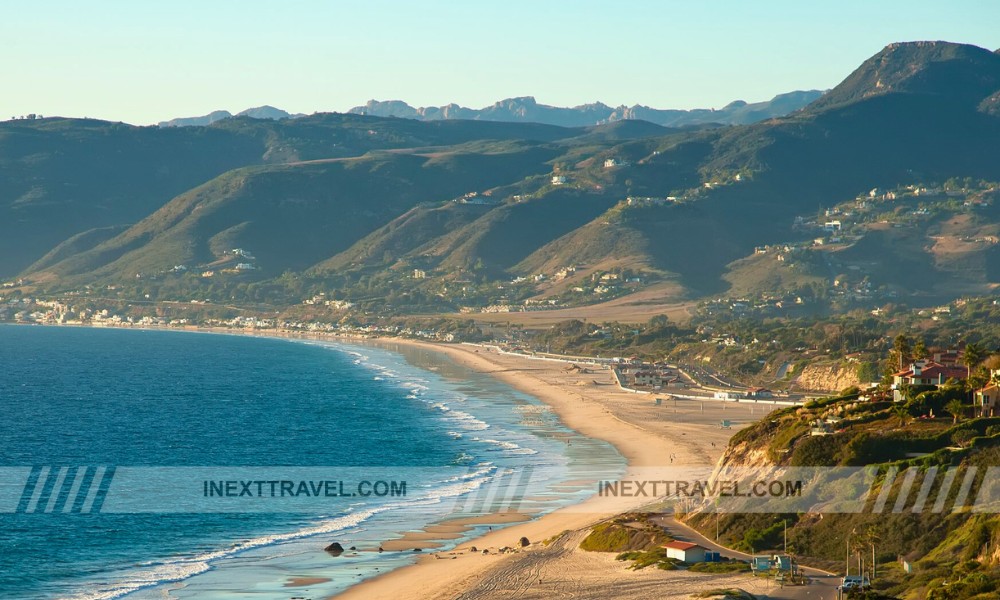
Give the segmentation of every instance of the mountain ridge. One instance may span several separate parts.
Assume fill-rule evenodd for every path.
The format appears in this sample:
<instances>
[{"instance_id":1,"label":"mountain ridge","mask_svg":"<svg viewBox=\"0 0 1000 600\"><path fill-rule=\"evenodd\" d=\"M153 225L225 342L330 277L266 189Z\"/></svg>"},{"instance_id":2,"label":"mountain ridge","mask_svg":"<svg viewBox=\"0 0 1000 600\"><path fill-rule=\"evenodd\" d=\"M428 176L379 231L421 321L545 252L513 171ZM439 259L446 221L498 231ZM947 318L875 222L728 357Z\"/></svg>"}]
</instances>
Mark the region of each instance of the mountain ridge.
<instances>
[{"instance_id":1,"label":"mountain ridge","mask_svg":"<svg viewBox=\"0 0 1000 600\"><path fill-rule=\"evenodd\" d=\"M736 99L720 109L657 109L641 105L611 107L601 102L597 102L570 107L557 107L538 103L533 96L513 97L500 100L489 106L479 109L464 107L454 103L440 106L416 108L401 100L369 101L365 104L348 109L347 114L405 118L420 120L451 120L456 119L525 122L532 122L569 127L584 127L625 120L643 120L663 126L680 127L713 123L722 124L743 124L783 115L802 108L824 93L817 90L799 90L776 95L772 100L752 103ZM218 110L201 116L176 118L159 122L158 127L207 126L224 119L239 117L275 120L304 117L267 105L234 113L224 110Z\"/></svg>"},{"instance_id":2,"label":"mountain ridge","mask_svg":"<svg viewBox=\"0 0 1000 600\"><path fill-rule=\"evenodd\" d=\"M641 105L611 107L601 102L597 102L570 107L557 107L539 103L533 96L507 98L481 109L463 107L453 103L447 105L416 108L401 100L373 101L350 109L348 113L427 120L460 119L512 121L531 121L570 127L595 125L623 120L637 119L668 127L679 127L712 123L723 124L744 124L787 114L804 107L824 93L815 89L780 94L767 101L752 103L736 100L719 109L657 109Z\"/></svg>"},{"instance_id":3,"label":"mountain ridge","mask_svg":"<svg viewBox=\"0 0 1000 600\"><path fill-rule=\"evenodd\" d=\"M225 119L204 128L135 128L101 125L121 134L143 135L153 147L172 139L176 150L203 145L210 137L246 147L235 169L205 172L150 214L144 222L109 210L99 220L63 222L65 230L21 265L36 265L21 275L58 285L127 284L153 296L159 284L203 297L226 287L285 289L295 277L318 289L340 289L378 299L400 289L422 294L421 306L443 310L490 299L519 302L532 293L549 294L543 279L585 262L587 269L622 268L639 286L670 279L688 299L771 285L798 288L844 272L870 276L873 289L945 298L957 290L987 290L1000 271L995 204L943 199L938 209L970 221L959 226L938 214L931 220L915 212L924 197L882 207L895 220L890 232L861 223L852 231L858 246L834 252L802 248L797 268L747 286L751 273L773 268L756 254L758 246L810 244L817 234L796 226L794 219L809 220L818 207L839 205L875 188L900 191L963 178L976 184L956 187L992 194L1000 176L992 151L1000 134L1000 119L979 105L996 96L1000 56L954 43L892 45L868 60L838 86L832 103L823 98L788 115L745 125L671 128L631 119L573 128L527 122L447 119L425 120L335 113L275 121L244 117ZM20 152L10 167L16 175L9 231L28 241L26 208L37 208L37 224L52 224L54 203L82 204L65 186L39 186L37 180L65 175L65 169L38 171L39 159L25 145L50 143L34 123L0 124L0 158ZM251 268L228 267L204 279L193 276L234 262L234 248L256 256ZM562 291L572 301L591 302L604 286L573 285ZM545 111L535 100L515 99L493 105L496 111ZM155 181L155 169L117 195L124 204L130 191ZM865 254L884 256L891 266L868 265ZM109 197L95 188L88 196L97 207ZM175 168L204 163L202 156L191 155ZM919 270L930 276L920 281L906 275ZM592 103L586 110L603 112L611 107ZM138 222L124 232L107 227ZM172 269L180 264L191 270L182 276ZM734 101L731 111L754 106Z\"/></svg>"}]
</instances>

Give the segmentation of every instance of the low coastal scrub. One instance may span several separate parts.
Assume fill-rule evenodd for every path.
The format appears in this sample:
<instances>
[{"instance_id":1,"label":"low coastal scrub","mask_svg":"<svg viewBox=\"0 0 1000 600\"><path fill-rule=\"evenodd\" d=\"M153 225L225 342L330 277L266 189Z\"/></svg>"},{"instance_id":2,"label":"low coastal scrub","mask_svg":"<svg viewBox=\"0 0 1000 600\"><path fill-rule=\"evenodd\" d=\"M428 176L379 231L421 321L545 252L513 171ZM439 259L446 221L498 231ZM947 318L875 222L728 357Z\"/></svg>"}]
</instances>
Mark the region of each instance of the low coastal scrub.
<instances>
[{"instance_id":1,"label":"low coastal scrub","mask_svg":"<svg viewBox=\"0 0 1000 600\"><path fill-rule=\"evenodd\" d=\"M653 565L662 570L674 570L678 569L679 562L675 559L666 557L666 549L661 547L646 551L631 551L622 553L617 556L615 560L624 561L633 561L633 564L628 568L632 570L639 570Z\"/></svg>"},{"instance_id":2,"label":"low coastal scrub","mask_svg":"<svg viewBox=\"0 0 1000 600\"><path fill-rule=\"evenodd\" d=\"M672 539L659 527L649 522L643 516L625 515L613 521L599 524L593 528L591 532L580 544L580 548L587 551L604 552L620 552L653 550Z\"/></svg>"},{"instance_id":3,"label":"low coastal scrub","mask_svg":"<svg viewBox=\"0 0 1000 600\"><path fill-rule=\"evenodd\" d=\"M693 572L710 573L730 573L749 572L751 569L750 564L742 561L734 560L735 561L715 562L710 562L696 563L690 566L689 570Z\"/></svg>"},{"instance_id":4,"label":"low coastal scrub","mask_svg":"<svg viewBox=\"0 0 1000 600\"><path fill-rule=\"evenodd\" d=\"M568 534L571 530L563 530L563 531L543 541L542 543L544 546L548 546Z\"/></svg>"}]
</instances>

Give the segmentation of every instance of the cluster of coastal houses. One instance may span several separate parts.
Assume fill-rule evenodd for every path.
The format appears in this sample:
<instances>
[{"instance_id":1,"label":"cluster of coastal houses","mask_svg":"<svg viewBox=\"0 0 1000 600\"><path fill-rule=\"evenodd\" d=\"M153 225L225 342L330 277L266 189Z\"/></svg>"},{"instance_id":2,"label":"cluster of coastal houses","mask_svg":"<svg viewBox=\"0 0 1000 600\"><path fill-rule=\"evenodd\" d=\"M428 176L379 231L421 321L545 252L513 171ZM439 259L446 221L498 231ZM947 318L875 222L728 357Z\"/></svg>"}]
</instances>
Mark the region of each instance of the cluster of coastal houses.
<instances>
[{"instance_id":1,"label":"cluster of coastal houses","mask_svg":"<svg viewBox=\"0 0 1000 600\"><path fill-rule=\"evenodd\" d=\"M681 380L675 369L662 362L649 363L643 361L637 357L614 359L616 372L622 385L626 387L637 388L657 389L674 384L680 384Z\"/></svg>"},{"instance_id":2,"label":"cluster of coastal houses","mask_svg":"<svg viewBox=\"0 0 1000 600\"><path fill-rule=\"evenodd\" d=\"M905 390L909 387L918 386L932 388L940 387L950 380L961 382L969 378L969 368L961 364L961 354L955 350L950 351L934 353L931 358L917 360L911 363L909 367L893 374L893 383L891 388L894 402L902 402L905 398ZM1000 368L990 371L990 381L982 388L975 390L973 394L973 403L977 413L983 416L994 416L1000 406Z\"/></svg>"}]
</instances>

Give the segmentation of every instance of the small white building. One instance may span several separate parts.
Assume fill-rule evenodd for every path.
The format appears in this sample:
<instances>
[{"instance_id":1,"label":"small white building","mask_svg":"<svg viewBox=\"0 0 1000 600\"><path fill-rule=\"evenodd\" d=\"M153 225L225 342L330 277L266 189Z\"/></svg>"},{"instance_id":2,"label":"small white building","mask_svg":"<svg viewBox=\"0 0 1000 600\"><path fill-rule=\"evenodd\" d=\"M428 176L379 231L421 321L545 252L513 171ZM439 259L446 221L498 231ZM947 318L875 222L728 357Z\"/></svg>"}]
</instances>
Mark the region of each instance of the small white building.
<instances>
[{"instance_id":1,"label":"small white building","mask_svg":"<svg viewBox=\"0 0 1000 600\"><path fill-rule=\"evenodd\" d=\"M554 185L564 185L567 181L567 177L560 175L556 175L551 178L551 183Z\"/></svg>"},{"instance_id":2,"label":"small white building","mask_svg":"<svg viewBox=\"0 0 1000 600\"><path fill-rule=\"evenodd\" d=\"M667 558L673 558L684 562L691 563L704 562L705 558L706 549L696 544L688 542L673 541L662 545L666 550L666 554Z\"/></svg>"}]
</instances>

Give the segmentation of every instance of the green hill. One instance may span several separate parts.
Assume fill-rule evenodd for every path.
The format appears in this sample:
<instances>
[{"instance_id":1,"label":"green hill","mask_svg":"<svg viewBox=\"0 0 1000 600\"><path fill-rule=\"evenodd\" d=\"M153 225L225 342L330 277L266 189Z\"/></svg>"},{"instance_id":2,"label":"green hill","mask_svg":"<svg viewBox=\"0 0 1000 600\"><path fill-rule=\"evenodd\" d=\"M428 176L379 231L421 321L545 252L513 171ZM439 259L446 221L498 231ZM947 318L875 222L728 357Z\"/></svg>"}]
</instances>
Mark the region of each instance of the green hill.
<instances>
[{"instance_id":1,"label":"green hill","mask_svg":"<svg viewBox=\"0 0 1000 600\"><path fill-rule=\"evenodd\" d=\"M937 41L924 41L891 44L864 63L840 84L807 107L806 111L816 111L854 102L880 95L904 93L951 97L972 106L1000 89L1000 56L985 49L969 45Z\"/></svg>"},{"instance_id":2,"label":"green hill","mask_svg":"<svg viewBox=\"0 0 1000 600\"><path fill-rule=\"evenodd\" d=\"M977 505L987 511L969 510L977 497L995 501L994 482L983 476L984 467L996 465L1000 452L1000 419L989 417L955 419L941 415L949 398L963 397L963 389L947 386L939 390L911 394L905 403L856 401L856 394L778 410L733 437L718 467L736 474L751 469L766 469L772 477L804 476L812 509L785 514L750 512L717 515L706 512L691 513L689 522L711 536L719 526L721 543L760 553L781 550L785 544L803 564L816 565L843 574L846 547L851 547L852 572L857 573L859 555L864 558L865 570L870 572L873 553L878 566L873 588L894 598L995 598L1000 578L1000 556L993 550L1000 539L1000 519L983 502ZM844 471L820 470L813 467L867 467L878 475L861 484ZM853 503L862 500L859 510L826 510L823 503L832 498ZM835 423L824 436L809 434L817 420ZM968 481L968 497L958 494L959 481ZM912 565L909 574L900 569L901 559ZM775 466L788 467L791 471L771 471Z\"/></svg>"},{"instance_id":3,"label":"green hill","mask_svg":"<svg viewBox=\"0 0 1000 600\"><path fill-rule=\"evenodd\" d=\"M243 262L254 266L252 278L276 276L287 270L302 271L345 250L366 235L418 205L484 189L549 168L543 162L555 152L550 149L529 145L491 154L451 154L379 153L357 158L314 161L284 165L250 167L232 171L178 197L125 232L91 249L46 267L37 277L57 276L62 281L114 280L162 274L176 266L204 269L220 264ZM236 260L230 251L238 248L251 253L253 260Z\"/></svg>"},{"instance_id":4,"label":"green hill","mask_svg":"<svg viewBox=\"0 0 1000 600\"><path fill-rule=\"evenodd\" d=\"M634 268L674 280L687 298L726 292L753 293L866 277L877 287L937 297L988 290L998 271L995 202L989 199L967 207L941 202L933 218L909 219L922 200L882 208L894 219L889 231L859 223L848 241L797 261L798 267L767 271L770 259L751 258L758 246L805 244L818 234L800 221L873 189L901 189L953 180L1000 181L1000 164L994 158L1000 123L992 108L1000 87L1000 55L972 46L939 42L893 44L867 61L830 92L794 114L749 125L673 130L630 119L584 129L525 123L449 120L431 121L330 114L275 121L238 117L201 127L162 130L88 121L16 122L0 125L0 168L7 204L0 207L8 273L33 265L25 274L52 289L162 275L176 266L223 271L240 262L227 252L239 247L252 253L254 270L237 274L244 279L269 279L288 271L304 274L321 289L325 277L341 286L341 274L397 268L379 275L381 286L401 285L410 267L429 270L431 279L460 277L474 269L478 285L584 264ZM133 225L109 240L107 227ZM972 220L954 227L946 219L962 216ZM870 265L872 252L885 264Z\"/></svg>"},{"instance_id":5,"label":"green hill","mask_svg":"<svg viewBox=\"0 0 1000 600\"><path fill-rule=\"evenodd\" d=\"M0 276L12 276L27 268L63 241L89 230L137 223L176 196L235 168L261 164L277 164L319 159L354 157L376 150L462 144L492 140L528 140L551 141L580 135L584 130L534 124L455 121L424 123L407 120L332 114L319 114L292 120L272 121L245 117L221 120L207 127L162 128L133 126L94 120L66 119L17 120L0 123Z\"/></svg>"}]
</instances>

